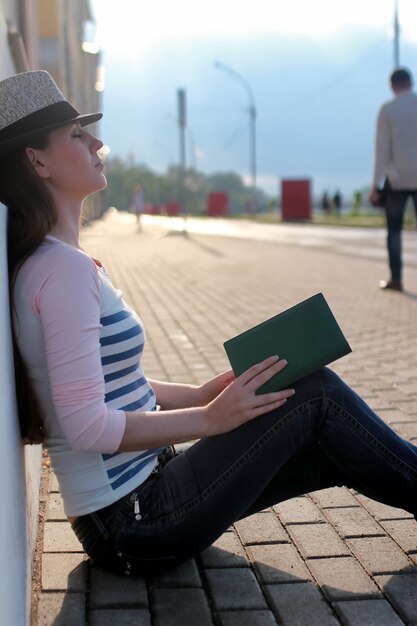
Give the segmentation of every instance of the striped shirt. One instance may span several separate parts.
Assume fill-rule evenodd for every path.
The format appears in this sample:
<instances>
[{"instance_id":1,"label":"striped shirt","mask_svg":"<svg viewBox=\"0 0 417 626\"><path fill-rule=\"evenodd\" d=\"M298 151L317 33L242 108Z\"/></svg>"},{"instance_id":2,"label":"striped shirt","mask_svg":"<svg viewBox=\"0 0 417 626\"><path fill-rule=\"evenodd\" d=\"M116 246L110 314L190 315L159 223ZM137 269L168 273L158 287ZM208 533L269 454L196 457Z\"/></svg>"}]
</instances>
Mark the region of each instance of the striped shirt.
<instances>
[{"instance_id":1,"label":"striped shirt","mask_svg":"<svg viewBox=\"0 0 417 626\"><path fill-rule=\"evenodd\" d=\"M24 263L17 276L14 294L16 309L15 327L19 346L33 385L41 403L47 434L47 446L60 487L66 514L70 516L83 515L107 506L125 495L144 481L152 471L161 448L131 452L117 452L124 433L126 418L125 411L151 411L156 409L155 394L144 373L141 362L144 345L144 330L140 318L125 302L120 291L115 289L104 268L81 251L48 235L42 246Z\"/></svg>"}]
</instances>

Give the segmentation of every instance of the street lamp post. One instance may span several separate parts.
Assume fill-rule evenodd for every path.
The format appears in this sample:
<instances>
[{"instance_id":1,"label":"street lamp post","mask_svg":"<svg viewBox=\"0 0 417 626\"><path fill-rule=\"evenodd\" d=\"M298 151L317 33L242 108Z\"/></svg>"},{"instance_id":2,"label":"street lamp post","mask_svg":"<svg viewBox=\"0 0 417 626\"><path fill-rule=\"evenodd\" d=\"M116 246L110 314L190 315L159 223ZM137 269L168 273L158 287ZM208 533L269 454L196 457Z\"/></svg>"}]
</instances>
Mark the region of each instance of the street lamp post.
<instances>
[{"instance_id":1,"label":"street lamp post","mask_svg":"<svg viewBox=\"0 0 417 626\"><path fill-rule=\"evenodd\" d=\"M394 69L398 68L400 64L400 53L399 46L400 30L398 10L398 0L394 0Z\"/></svg>"},{"instance_id":2,"label":"street lamp post","mask_svg":"<svg viewBox=\"0 0 417 626\"><path fill-rule=\"evenodd\" d=\"M177 91L178 120L179 134L180 160L179 175L179 198L184 221L183 235L187 236L187 204L185 184L186 170L186 152L185 131L187 126L186 97L186 90L182 88Z\"/></svg>"},{"instance_id":3,"label":"street lamp post","mask_svg":"<svg viewBox=\"0 0 417 626\"><path fill-rule=\"evenodd\" d=\"M235 70L227 65L219 61L214 61L214 65L215 67L224 71L232 77L239 81L243 86L249 98L249 116L250 132L249 136L250 140L250 169L253 189L256 189L257 181L257 171L256 148L256 118L257 114L254 96L251 88L249 84L243 76Z\"/></svg>"},{"instance_id":4,"label":"street lamp post","mask_svg":"<svg viewBox=\"0 0 417 626\"><path fill-rule=\"evenodd\" d=\"M186 162L186 152L185 131L187 123L186 122L186 94L185 89L178 89L177 93L178 111L179 144L180 159L179 166L179 178L180 196L183 212L186 213L185 200L185 184Z\"/></svg>"}]
</instances>

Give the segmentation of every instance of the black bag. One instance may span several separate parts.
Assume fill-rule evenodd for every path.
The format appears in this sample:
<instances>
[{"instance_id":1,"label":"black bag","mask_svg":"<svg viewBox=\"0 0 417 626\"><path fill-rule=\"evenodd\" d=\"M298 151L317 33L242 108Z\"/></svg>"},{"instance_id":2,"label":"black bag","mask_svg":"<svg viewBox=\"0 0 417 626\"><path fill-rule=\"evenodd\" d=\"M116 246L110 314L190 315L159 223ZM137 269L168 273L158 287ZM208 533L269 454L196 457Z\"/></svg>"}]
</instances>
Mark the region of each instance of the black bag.
<instances>
[{"instance_id":1,"label":"black bag","mask_svg":"<svg viewBox=\"0 0 417 626\"><path fill-rule=\"evenodd\" d=\"M376 208L381 208L381 209L385 208L387 199L391 190L391 187L388 178L386 178L382 187L377 189L379 196L378 200L376 202L372 202L372 205Z\"/></svg>"}]
</instances>

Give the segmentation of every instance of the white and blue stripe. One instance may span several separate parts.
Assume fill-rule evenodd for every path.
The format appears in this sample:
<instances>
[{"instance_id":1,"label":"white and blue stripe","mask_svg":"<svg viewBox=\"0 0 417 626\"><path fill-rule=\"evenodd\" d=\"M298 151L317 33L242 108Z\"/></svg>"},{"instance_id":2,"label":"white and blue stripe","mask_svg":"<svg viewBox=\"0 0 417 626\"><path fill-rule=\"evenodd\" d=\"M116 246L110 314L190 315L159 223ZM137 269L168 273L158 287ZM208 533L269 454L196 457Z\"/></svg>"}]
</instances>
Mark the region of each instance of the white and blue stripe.
<instances>
[{"instance_id":1,"label":"white and blue stripe","mask_svg":"<svg viewBox=\"0 0 417 626\"><path fill-rule=\"evenodd\" d=\"M140 318L126 304L111 284L104 270L100 268L99 273L102 278L102 302L106 302L106 294L111 295L110 305L100 317L101 326L100 349L105 385L105 401L109 407L126 411L143 410L155 410L155 394L144 374L140 361L144 347L144 330ZM116 491L139 476L149 465L153 467L157 456L164 448L159 448L144 451L128 452L101 455L111 488Z\"/></svg>"}]
</instances>

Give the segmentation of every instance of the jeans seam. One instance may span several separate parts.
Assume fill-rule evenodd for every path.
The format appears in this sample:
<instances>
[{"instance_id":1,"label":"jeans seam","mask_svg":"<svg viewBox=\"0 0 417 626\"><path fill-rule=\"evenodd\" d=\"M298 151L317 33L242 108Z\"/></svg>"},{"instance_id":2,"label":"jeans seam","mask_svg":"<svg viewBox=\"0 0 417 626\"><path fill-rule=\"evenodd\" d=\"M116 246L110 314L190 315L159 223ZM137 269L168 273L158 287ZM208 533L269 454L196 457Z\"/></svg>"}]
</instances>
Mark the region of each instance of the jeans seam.
<instances>
[{"instance_id":1,"label":"jeans seam","mask_svg":"<svg viewBox=\"0 0 417 626\"><path fill-rule=\"evenodd\" d=\"M411 478L417 482L417 472L409 465L403 461L370 432L347 410L335 401L327 397L324 402L333 405L333 407L344 419L351 431L361 431L365 437L365 439L373 445L375 450L387 461L392 465L400 468Z\"/></svg>"}]
</instances>

